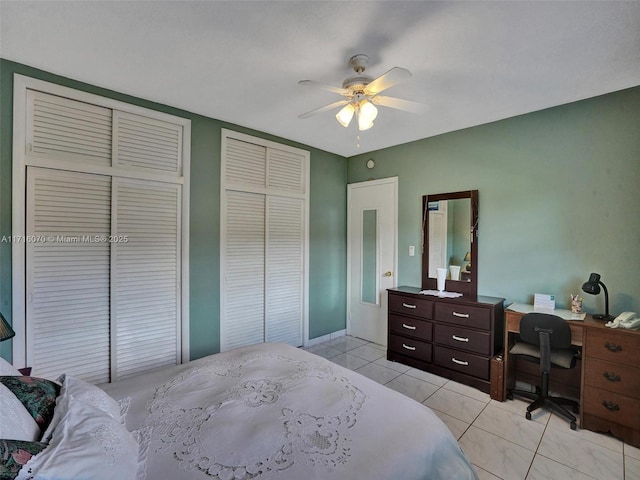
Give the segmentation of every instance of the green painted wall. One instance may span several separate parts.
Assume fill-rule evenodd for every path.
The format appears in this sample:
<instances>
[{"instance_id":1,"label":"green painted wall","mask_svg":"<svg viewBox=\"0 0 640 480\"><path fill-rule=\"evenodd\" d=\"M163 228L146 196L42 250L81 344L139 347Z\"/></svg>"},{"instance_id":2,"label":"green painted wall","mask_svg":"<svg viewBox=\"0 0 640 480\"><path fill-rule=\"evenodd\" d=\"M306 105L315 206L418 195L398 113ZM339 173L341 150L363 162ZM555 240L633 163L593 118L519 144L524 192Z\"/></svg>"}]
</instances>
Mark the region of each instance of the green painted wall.
<instances>
[{"instance_id":1,"label":"green painted wall","mask_svg":"<svg viewBox=\"0 0 640 480\"><path fill-rule=\"evenodd\" d=\"M349 183L393 176L399 176L399 267L398 280L400 285L420 285L421 195L475 189L479 189L479 260L473 259L474 268L479 267L478 293L503 297L510 302L532 302L534 293L556 294L557 307L569 307L569 293L577 293L592 271L600 273L610 295L610 310L614 314L629 310L640 311L640 117L640 86L601 96L350 158L348 172ZM592 296L584 294L585 310L594 313L604 312L604 295ZM416 245L416 257L408 257L408 245ZM369 171L364 164L372 157L376 167Z\"/></svg>"},{"instance_id":2,"label":"green painted wall","mask_svg":"<svg viewBox=\"0 0 640 480\"><path fill-rule=\"evenodd\" d=\"M20 74L190 119L192 130L191 155L190 274L190 341L191 357L196 358L219 351L219 290L220 156L221 128L227 128L311 151L310 262L309 334L311 339L346 327L346 187L347 163L343 157L245 128L82 83L9 61L0 58L0 236L11 234L11 186L13 73ZM11 320L11 245L0 243L0 308L5 317ZM0 343L0 355L10 359L10 341Z\"/></svg>"}]
</instances>

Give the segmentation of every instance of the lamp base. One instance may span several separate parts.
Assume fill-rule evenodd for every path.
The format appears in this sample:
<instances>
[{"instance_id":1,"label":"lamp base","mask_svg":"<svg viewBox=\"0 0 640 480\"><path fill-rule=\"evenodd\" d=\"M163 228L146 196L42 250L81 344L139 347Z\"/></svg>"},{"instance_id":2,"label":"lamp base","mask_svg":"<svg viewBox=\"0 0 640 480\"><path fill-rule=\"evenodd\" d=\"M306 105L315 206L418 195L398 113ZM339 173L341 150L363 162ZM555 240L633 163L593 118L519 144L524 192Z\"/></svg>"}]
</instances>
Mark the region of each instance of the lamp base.
<instances>
[{"instance_id":1,"label":"lamp base","mask_svg":"<svg viewBox=\"0 0 640 480\"><path fill-rule=\"evenodd\" d=\"M615 317L611 315L601 314L595 314L597 315L592 315L593 318L599 320L608 321L606 322L614 320Z\"/></svg>"}]
</instances>

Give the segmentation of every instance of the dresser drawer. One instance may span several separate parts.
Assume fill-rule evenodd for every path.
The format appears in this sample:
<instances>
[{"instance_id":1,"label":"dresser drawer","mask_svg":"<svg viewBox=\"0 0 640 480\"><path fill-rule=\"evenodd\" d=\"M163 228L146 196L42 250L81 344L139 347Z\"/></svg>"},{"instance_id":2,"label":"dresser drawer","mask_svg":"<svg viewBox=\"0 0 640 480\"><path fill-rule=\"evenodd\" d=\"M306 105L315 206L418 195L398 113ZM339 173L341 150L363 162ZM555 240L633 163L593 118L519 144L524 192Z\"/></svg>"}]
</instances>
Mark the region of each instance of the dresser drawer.
<instances>
[{"instance_id":1,"label":"dresser drawer","mask_svg":"<svg viewBox=\"0 0 640 480\"><path fill-rule=\"evenodd\" d=\"M437 365L473 376L479 378L489 380L489 371L490 359L485 357L474 354L451 349L437 345L434 348L434 361Z\"/></svg>"},{"instance_id":2,"label":"dresser drawer","mask_svg":"<svg viewBox=\"0 0 640 480\"><path fill-rule=\"evenodd\" d=\"M390 332L412 337L428 341L432 341L432 323L421 320L390 314L388 319Z\"/></svg>"},{"instance_id":3,"label":"dresser drawer","mask_svg":"<svg viewBox=\"0 0 640 480\"><path fill-rule=\"evenodd\" d=\"M588 356L620 364L631 365L637 365L640 351L640 335L623 331L619 332L610 329L606 329L601 331L594 329L588 329L586 344Z\"/></svg>"},{"instance_id":4,"label":"dresser drawer","mask_svg":"<svg viewBox=\"0 0 640 480\"><path fill-rule=\"evenodd\" d=\"M390 294L388 299L389 303L389 311L396 313L400 313L419 317L427 319L431 319L433 310L433 301L425 299L416 298L414 297Z\"/></svg>"},{"instance_id":5,"label":"dresser drawer","mask_svg":"<svg viewBox=\"0 0 640 480\"><path fill-rule=\"evenodd\" d=\"M590 386L585 386L582 409L585 413L590 414L614 423L621 424L636 430L640 429L640 401L636 399Z\"/></svg>"},{"instance_id":6,"label":"dresser drawer","mask_svg":"<svg viewBox=\"0 0 640 480\"><path fill-rule=\"evenodd\" d=\"M491 311L485 308L462 305L443 303L436 303L435 308L435 312L434 319L463 326L468 326L488 330L491 328Z\"/></svg>"},{"instance_id":7,"label":"dresser drawer","mask_svg":"<svg viewBox=\"0 0 640 480\"><path fill-rule=\"evenodd\" d=\"M585 380L586 384L605 390L640 399L640 369L629 366L617 364L593 358L589 356L585 362Z\"/></svg>"},{"instance_id":8,"label":"dresser drawer","mask_svg":"<svg viewBox=\"0 0 640 480\"><path fill-rule=\"evenodd\" d=\"M415 358L422 361L431 362L432 358L432 344L423 342L418 340L411 339L393 334L389 334L389 343L388 348L392 351L396 353Z\"/></svg>"},{"instance_id":9,"label":"dresser drawer","mask_svg":"<svg viewBox=\"0 0 640 480\"><path fill-rule=\"evenodd\" d=\"M485 332L472 330L448 325L436 324L434 336L436 343L454 347L467 351L478 353L487 356L491 355L491 351L490 332Z\"/></svg>"}]
</instances>

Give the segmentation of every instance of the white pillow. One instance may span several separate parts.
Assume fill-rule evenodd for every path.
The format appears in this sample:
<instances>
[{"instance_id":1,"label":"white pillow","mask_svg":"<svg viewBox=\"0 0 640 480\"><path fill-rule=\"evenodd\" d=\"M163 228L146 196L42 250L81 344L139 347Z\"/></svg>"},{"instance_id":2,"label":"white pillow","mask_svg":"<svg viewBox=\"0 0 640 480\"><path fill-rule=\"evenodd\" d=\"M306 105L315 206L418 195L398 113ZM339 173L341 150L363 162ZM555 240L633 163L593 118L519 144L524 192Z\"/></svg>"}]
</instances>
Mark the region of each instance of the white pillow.
<instances>
[{"instance_id":1,"label":"white pillow","mask_svg":"<svg viewBox=\"0 0 640 480\"><path fill-rule=\"evenodd\" d=\"M34 419L15 394L4 385L0 383L0 438L10 440L38 441L40 437L40 428Z\"/></svg>"},{"instance_id":2,"label":"white pillow","mask_svg":"<svg viewBox=\"0 0 640 480\"><path fill-rule=\"evenodd\" d=\"M135 480L139 466L138 456L140 448L131 433L117 420L103 411L88 404L77 400L72 396L67 396L55 407L64 409L64 413L54 431L49 446L29 460L21 469L15 480L51 479L66 480L88 479L95 480Z\"/></svg>"},{"instance_id":3,"label":"white pillow","mask_svg":"<svg viewBox=\"0 0 640 480\"><path fill-rule=\"evenodd\" d=\"M96 386L66 374L64 374L57 380L62 384L59 396L56 401L56 406L53 417L48 427L42 436L41 442L48 442L54 430L64 414L64 409L58 406L64 402L67 397L72 396L78 401L98 409L107 414L119 422L121 422L120 408L117 402L101 389Z\"/></svg>"},{"instance_id":4,"label":"white pillow","mask_svg":"<svg viewBox=\"0 0 640 480\"><path fill-rule=\"evenodd\" d=\"M4 358L0 357L0 376L21 376L22 374L11 364L7 361Z\"/></svg>"}]
</instances>

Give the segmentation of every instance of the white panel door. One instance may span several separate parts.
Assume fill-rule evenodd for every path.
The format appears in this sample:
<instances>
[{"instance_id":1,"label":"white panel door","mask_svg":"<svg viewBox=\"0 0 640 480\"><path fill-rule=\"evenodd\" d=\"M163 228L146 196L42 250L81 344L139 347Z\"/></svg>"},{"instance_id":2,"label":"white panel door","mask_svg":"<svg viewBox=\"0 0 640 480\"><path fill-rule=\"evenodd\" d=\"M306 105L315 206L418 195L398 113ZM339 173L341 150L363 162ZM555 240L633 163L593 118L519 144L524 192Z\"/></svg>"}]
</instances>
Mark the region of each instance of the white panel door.
<instances>
[{"instance_id":1,"label":"white panel door","mask_svg":"<svg viewBox=\"0 0 640 480\"><path fill-rule=\"evenodd\" d=\"M180 299L181 217L181 186L176 184L114 178L113 185L111 249L112 253L111 286L112 340L114 351L112 358L113 381L153 368L180 363L180 326L181 308Z\"/></svg>"},{"instance_id":2,"label":"white panel door","mask_svg":"<svg viewBox=\"0 0 640 480\"><path fill-rule=\"evenodd\" d=\"M397 249L397 177L394 178L348 185L349 218L348 227L348 257L349 268L348 283L349 289L347 330L348 334L386 346L387 342L387 289L396 287Z\"/></svg>"},{"instance_id":3,"label":"white panel door","mask_svg":"<svg viewBox=\"0 0 640 480\"><path fill-rule=\"evenodd\" d=\"M27 243L26 248L27 336L27 362L33 369L33 375L54 379L64 372L94 383L109 382L109 335L110 322L109 291L110 249L108 241L104 241L111 233L111 177L30 167L27 171Z\"/></svg>"}]
</instances>

